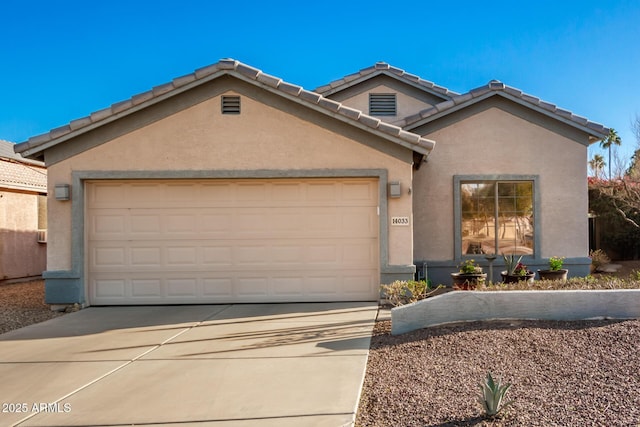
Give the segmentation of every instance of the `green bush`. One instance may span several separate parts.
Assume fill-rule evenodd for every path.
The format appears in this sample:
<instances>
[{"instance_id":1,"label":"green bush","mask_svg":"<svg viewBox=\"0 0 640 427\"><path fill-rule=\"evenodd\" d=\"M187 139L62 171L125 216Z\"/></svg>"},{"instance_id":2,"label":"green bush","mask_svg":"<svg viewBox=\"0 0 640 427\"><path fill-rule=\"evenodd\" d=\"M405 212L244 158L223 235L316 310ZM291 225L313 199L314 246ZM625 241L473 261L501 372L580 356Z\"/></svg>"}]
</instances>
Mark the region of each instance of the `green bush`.
<instances>
[{"instance_id":1,"label":"green bush","mask_svg":"<svg viewBox=\"0 0 640 427\"><path fill-rule=\"evenodd\" d=\"M412 303L422 299L426 298L428 291L431 290L428 282L424 281L417 281L413 280L407 281L403 281L397 280L390 284L386 285L381 285L381 289L382 297L387 299L391 305L396 306Z\"/></svg>"}]
</instances>

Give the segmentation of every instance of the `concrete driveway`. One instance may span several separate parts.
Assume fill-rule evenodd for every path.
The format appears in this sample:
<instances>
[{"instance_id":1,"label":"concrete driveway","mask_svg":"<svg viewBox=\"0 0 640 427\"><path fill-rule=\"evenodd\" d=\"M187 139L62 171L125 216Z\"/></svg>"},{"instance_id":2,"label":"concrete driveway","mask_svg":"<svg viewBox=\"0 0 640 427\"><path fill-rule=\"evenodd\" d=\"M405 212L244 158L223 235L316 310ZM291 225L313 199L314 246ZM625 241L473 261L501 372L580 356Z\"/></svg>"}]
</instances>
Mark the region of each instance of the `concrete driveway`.
<instances>
[{"instance_id":1,"label":"concrete driveway","mask_svg":"<svg viewBox=\"0 0 640 427\"><path fill-rule=\"evenodd\" d=\"M371 333L377 312L376 303L319 303L315 304L262 304L143 307L93 307L39 324L0 335L0 425L29 426L125 425L236 426L342 426L353 424L365 370Z\"/></svg>"}]
</instances>

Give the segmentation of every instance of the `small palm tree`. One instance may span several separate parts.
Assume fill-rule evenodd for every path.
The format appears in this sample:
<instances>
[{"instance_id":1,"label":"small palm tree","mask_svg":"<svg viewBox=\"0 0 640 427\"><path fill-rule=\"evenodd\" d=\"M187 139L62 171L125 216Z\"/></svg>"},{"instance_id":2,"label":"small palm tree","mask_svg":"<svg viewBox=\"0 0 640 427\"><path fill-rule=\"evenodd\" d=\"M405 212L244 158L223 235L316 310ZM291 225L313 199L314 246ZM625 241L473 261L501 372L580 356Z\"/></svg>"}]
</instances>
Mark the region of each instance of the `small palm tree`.
<instances>
[{"instance_id":1,"label":"small palm tree","mask_svg":"<svg viewBox=\"0 0 640 427\"><path fill-rule=\"evenodd\" d=\"M611 146L614 145L621 146L621 138L617 133L615 129L611 128L607 137L602 140L600 144L603 149L608 149L609 155L609 178L611 181Z\"/></svg>"},{"instance_id":2,"label":"small palm tree","mask_svg":"<svg viewBox=\"0 0 640 427\"><path fill-rule=\"evenodd\" d=\"M596 154L588 163L593 172L595 176L595 178L599 178L600 173L606 164L602 155Z\"/></svg>"}]
</instances>

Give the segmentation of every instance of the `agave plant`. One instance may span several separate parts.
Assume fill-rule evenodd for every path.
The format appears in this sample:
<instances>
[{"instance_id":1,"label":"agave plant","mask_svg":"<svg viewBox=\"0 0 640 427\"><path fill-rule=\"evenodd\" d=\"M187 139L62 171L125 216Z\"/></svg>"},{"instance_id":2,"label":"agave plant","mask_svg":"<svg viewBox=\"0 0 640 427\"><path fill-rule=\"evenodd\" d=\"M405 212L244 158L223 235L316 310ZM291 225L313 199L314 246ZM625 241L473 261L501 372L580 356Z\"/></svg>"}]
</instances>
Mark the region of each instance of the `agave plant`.
<instances>
[{"instance_id":1,"label":"agave plant","mask_svg":"<svg viewBox=\"0 0 640 427\"><path fill-rule=\"evenodd\" d=\"M514 254L507 255L503 254L503 258L507 269L507 275L514 275L516 267L520 264L521 261L523 256L520 256L520 257L516 259L516 255Z\"/></svg>"},{"instance_id":2,"label":"agave plant","mask_svg":"<svg viewBox=\"0 0 640 427\"><path fill-rule=\"evenodd\" d=\"M499 413L503 409L513 403L513 401L503 402L506 394L511 386L511 384L502 385L500 380L495 381L489 371L484 383L480 384L481 392L478 400L482 405L485 412L489 417L493 417Z\"/></svg>"}]
</instances>

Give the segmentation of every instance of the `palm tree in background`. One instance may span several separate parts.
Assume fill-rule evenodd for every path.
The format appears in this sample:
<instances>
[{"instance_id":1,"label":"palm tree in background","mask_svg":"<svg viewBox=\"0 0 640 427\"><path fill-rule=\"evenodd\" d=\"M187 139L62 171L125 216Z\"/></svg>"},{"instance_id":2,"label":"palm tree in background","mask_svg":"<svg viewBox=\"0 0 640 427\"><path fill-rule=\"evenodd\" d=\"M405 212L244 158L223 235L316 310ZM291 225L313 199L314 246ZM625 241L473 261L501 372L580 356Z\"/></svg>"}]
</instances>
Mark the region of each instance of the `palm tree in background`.
<instances>
[{"instance_id":1,"label":"palm tree in background","mask_svg":"<svg viewBox=\"0 0 640 427\"><path fill-rule=\"evenodd\" d=\"M602 140L600 144L603 149L608 149L609 155L609 180L611 180L611 149L612 145L621 146L621 138L617 133L615 129L611 128L607 137ZM594 156L594 160L595 158L597 156Z\"/></svg>"},{"instance_id":2,"label":"palm tree in background","mask_svg":"<svg viewBox=\"0 0 640 427\"><path fill-rule=\"evenodd\" d=\"M604 157L601 155L597 154L589 161L589 165L594 173L595 174L595 178L598 179L600 174L606 163L605 164Z\"/></svg>"}]
</instances>

